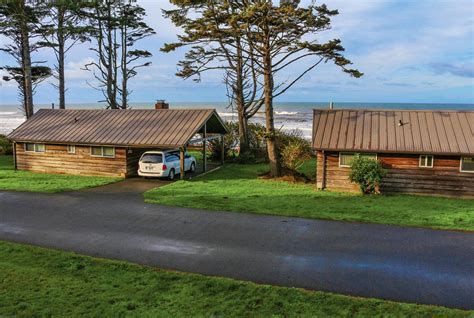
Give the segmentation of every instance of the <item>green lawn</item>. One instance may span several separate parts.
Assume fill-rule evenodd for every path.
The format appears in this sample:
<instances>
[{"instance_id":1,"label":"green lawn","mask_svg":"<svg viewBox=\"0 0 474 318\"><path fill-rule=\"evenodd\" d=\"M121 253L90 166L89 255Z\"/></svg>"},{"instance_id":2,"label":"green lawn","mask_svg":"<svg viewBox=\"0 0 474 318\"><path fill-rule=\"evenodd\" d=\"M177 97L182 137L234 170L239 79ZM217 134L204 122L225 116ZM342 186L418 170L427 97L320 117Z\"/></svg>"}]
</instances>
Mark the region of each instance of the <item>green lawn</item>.
<instances>
[{"instance_id":1,"label":"green lawn","mask_svg":"<svg viewBox=\"0 0 474 318\"><path fill-rule=\"evenodd\" d=\"M309 218L368 222L400 225L417 226L444 229L474 230L474 200L469 200L401 195L393 196L363 196L338 192L317 191L314 184L292 184L270 180L257 179L257 174L269 171L266 164L252 165L244 165L230 164L210 174L187 181L179 181L169 185L148 191L144 195L147 202L178 206L217 210L258 213Z\"/></svg>"},{"instance_id":2,"label":"green lawn","mask_svg":"<svg viewBox=\"0 0 474 318\"><path fill-rule=\"evenodd\" d=\"M104 317L143 316L150 317L223 316L227 317L266 316L301 316L324 317L332 316L369 317L406 317L471 317L474 313L440 307L391 302L382 300L351 297L321 292L313 292L300 289L268 286L222 278L217 278L155 269L118 261L100 259L47 249L0 241L0 316L23 317L77 317L81 316L94 317Z\"/></svg>"},{"instance_id":3,"label":"green lawn","mask_svg":"<svg viewBox=\"0 0 474 318\"><path fill-rule=\"evenodd\" d=\"M315 179L316 169L316 158L314 157L309 160L306 161L297 171L305 175L310 179L313 180Z\"/></svg>"},{"instance_id":4,"label":"green lawn","mask_svg":"<svg viewBox=\"0 0 474 318\"><path fill-rule=\"evenodd\" d=\"M33 192L53 192L77 190L87 188L108 184L121 180L121 178L101 177L75 176L37 173L26 171L14 171L13 166L13 160L11 156L6 156L0 155L0 190L30 191Z\"/></svg>"}]
</instances>

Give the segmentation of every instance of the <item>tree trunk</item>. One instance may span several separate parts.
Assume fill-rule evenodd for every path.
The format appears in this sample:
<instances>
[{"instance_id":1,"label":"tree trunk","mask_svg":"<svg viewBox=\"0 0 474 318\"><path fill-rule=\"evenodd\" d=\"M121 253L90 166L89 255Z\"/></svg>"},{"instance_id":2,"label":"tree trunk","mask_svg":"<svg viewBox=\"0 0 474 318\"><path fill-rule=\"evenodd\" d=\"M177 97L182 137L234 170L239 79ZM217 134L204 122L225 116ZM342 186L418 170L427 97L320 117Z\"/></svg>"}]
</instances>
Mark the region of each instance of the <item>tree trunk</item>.
<instances>
[{"instance_id":1,"label":"tree trunk","mask_svg":"<svg viewBox=\"0 0 474 318\"><path fill-rule=\"evenodd\" d=\"M239 134L240 152L241 154L246 152L249 150L248 125L248 120L245 114L245 104L243 88L243 68L242 51L240 47L240 42L238 41L237 49L236 72L236 81L234 89L235 89L235 99L237 110L238 116Z\"/></svg>"},{"instance_id":2,"label":"tree trunk","mask_svg":"<svg viewBox=\"0 0 474 318\"><path fill-rule=\"evenodd\" d=\"M115 50L114 45L113 38L112 13L111 4L107 1L107 15L108 13L107 20L108 18L107 25L107 47L104 49L107 54L107 79L106 83L108 88L106 88L109 105L111 109L118 109L115 97L114 88L114 81L113 77L114 73L114 67L113 63L114 59L113 54Z\"/></svg>"},{"instance_id":3,"label":"tree trunk","mask_svg":"<svg viewBox=\"0 0 474 318\"><path fill-rule=\"evenodd\" d=\"M238 108L238 120L240 151L241 154L247 152L250 148L249 144L248 123L248 119L245 115L244 113L244 109L240 108Z\"/></svg>"},{"instance_id":4,"label":"tree trunk","mask_svg":"<svg viewBox=\"0 0 474 318\"><path fill-rule=\"evenodd\" d=\"M264 48L264 71L263 69L264 77L264 98L266 121L266 136L268 156L270 164L270 175L273 177L277 177L281 176L281 171L282 169L278 146L276 139L274 124L273 99L273 83L272 64L271 53L267 42Z\"/></svg>"},{"instance_id":5,"label":"tree trunk","mask_svg":"<svg viewBox=\"0 0 474 318\"><path fill-rule=\"evenodd\" d=\"M123 109L127 109L128 105L128 94L127 87L128 81L127 66L127 31L127 27L126 25L122 25L121 34L121 61L122 83L122 104L121 108Z\"/></svg>"},{"instance_id":6,"label":"tree trunk","mask_svg":"<svg viewBox=\"0 0 474 318\"><path fill-rule=\"evenodd\" d=\"M64 31L64 13L65 15L64 9L60 8L58 10L58 78L59 84L58 82L59 96L59 109L65 109L65 54L64 50L65 46Z\"/></svg>"},{"instance_id":7,"label":"tree trunk","mask_svg":"<svg viewBox=\"0 0 474 318\"><path fill-rule=\"evenodd\" d=\"M24 109L26 117L27 118L31 117L34 113L33 100L32 73L31 66L30 47L29 42L29 34L28 25L25 7L25 1L23 0L19 2L20 30L22 58L22 65L24 97Z\"/></svg>"}]
</instances>

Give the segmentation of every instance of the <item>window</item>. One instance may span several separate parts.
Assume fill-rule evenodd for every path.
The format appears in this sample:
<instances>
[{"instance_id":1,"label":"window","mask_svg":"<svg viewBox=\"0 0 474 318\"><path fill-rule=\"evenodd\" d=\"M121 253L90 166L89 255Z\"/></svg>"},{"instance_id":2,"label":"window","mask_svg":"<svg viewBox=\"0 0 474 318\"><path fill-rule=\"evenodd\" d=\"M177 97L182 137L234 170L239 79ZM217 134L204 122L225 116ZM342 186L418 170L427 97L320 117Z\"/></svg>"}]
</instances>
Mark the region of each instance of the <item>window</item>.
<instances>
[{"instance_id":1,"label":"window","mask_svg":"<svg viewBox=\"0 0 474 318\"><path fill-rule=\"evenodd\" d=\"M419 163L419 167L428 168L432 168L433 166L433 156L431 155L420 155Z\"/></svg>"},{"instance_id":2,"label":"window","mask_svg":"<svg viewBox=\"0 0 474 318\"><path fill-rule=\"evenodd\" d=\"M165 156L166 162L171 162L178 161L180 160L179 156L178 156L174 154L169 154Z\"/></svg>"},{"instance_id":3,"label":"window","mask_svg":"<svg viewBox=\"0 0 474 318\"><path fill-rule=\"evenodd\" d=\"M25 151L30 152L34 152L35 150L35 144L31 143L26 143L25 146Z\"/></svg>"},{"instance_id":4,"label":"window","mask_svg":"<svg viewBox=\"0 0 474 318\"><path fill-rule=\"evenodd\" d=\"M474 172L474 157L462 157L461 160L461 164L460 171L463 172Z\"/></svg>"},{"instance_id":5,"label":"window","mask_svg":"<svg viewBox=\"0 0 474 318\"><path fill-rule=\"evenodd\" d=\"M102 157L115 157L115 149L114 147L100 146L92 146L91 149L91 156Z\"/></svg>"},{"instance_id":6,"label":"window","mask_svg":"<svg viewBox=\"0 0 474 318\"><path fill-rule=\"evenodd\" d=\"M354 156L357 154L355 153L339 153L339 166L342 167L350 167ZM367 153L359 153L358 155L362 157L364 157L376 160L377 158L377 154Z\"/></svg>"},{"instance_id":7,"label":"window","mask_svg":"<svg viewBox=\"0 0 474 318\"><path fill-rule=\"evenodd\" d=\"M25 151L30 152L45 152L45 146L44 144L30 143L25 143Z\"/></svg>"},{"instance_id":8,"label":"window","mask_svg":"<svg viewBox=\"0 0 474 318\"><path fill-rule=\"evenodd\" d=\"M146 154L141 158L141 162L146 163L162 163L163 161L163 159L162 154Z\"/></svg>"},{"instance_id":9,"label":"window","mask_svg":"<svg viewBox=\"0 0 474 318\"><path fill-rule=\"evenodd\" d=\"M67 152L71 154L75 154L76 150L75 152L75 145L67 145Z\"/></svg>"}]
</instances>

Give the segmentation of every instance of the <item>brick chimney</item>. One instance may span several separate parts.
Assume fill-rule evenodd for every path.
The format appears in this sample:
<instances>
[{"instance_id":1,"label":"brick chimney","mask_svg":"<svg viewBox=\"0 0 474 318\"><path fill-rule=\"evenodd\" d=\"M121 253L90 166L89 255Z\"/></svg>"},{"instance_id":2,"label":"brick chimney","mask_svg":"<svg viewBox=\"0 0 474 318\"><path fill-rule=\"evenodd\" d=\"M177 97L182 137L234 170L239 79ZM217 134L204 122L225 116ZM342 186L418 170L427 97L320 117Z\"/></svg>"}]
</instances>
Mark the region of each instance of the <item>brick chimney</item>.
<instances>
[{"instance_id":1,"label":"brick chimney","mask_svg":"<svg viewBox=\"0 0 474 318\"><path fill-rule=\"evenodd\" d=\"M169 109L169 104L164 100L157 100L155 104L155 109Z\"/></svg>"}]
</instances>

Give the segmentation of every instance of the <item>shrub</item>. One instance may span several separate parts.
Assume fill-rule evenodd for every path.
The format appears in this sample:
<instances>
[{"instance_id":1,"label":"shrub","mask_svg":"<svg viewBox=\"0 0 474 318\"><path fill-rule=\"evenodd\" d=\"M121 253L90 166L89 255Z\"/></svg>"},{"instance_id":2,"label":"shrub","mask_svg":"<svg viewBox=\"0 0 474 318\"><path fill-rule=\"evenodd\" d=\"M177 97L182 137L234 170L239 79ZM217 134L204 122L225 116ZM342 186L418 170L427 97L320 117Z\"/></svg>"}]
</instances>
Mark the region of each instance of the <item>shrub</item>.
<instances>
[{"instance_id":1,"label":"shrub","mask_svg":"<svg viewBox=\"0 0 474 318\"><path fill-rule=\"evenodd\" d=\"M351 165L351 171L349 175L349 179L350 181L358 184L362 193L365 194L370 194L377 193L383 178L386 174L386 170L384 170L380 162L371 158L363 157L358 154L354 156Z\"/></svg>"},{"instance_id":2,"label":"shrub","mask_svg":"<svg viewBox=\"0 0 474 318\"><path fill-rule=\"evenodd\" d=\"M13 153L13 149L12 144L6 137L5 135L1 135L0 133L0 154L10 155Z\"/></svg>"},{"instance_id":3,"label":"shrub","mask_svg":"<svg viewBox=\"0 0 474 318\"><path fill-rule=\"evenodd\" d=\"M229 133L224 137L225 159L234 158L240 162L258 162L266 159L266 146L264 138L265 127L262 124L248 123L249 145L249 150L245 152L239 152L239 128L237 122L227 122L226 125L229 131ZM221 160L221 141L217 139L210 142L208 149L210 154L210 158L214 160Z\"/></svg>"},{"instance_id":4,"label":"shrub","mask_svg":"<svg viewBox=\"0 0 474 318\"><path fill-rule=\"evenodd\" d=\"M311 145L308 139L304 138L301 130L291 130L293 131L286 132L280 131L277 137L277 141L279 144L280 154L282 161L282 165L287 168L291 170L295 171L303 165L305 161L310 160L312 153Z\"/></svg>"}]
</instances>

